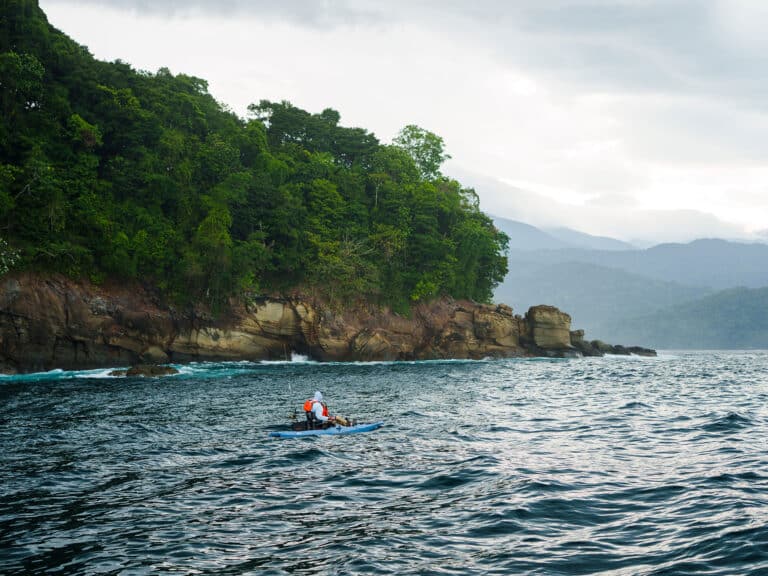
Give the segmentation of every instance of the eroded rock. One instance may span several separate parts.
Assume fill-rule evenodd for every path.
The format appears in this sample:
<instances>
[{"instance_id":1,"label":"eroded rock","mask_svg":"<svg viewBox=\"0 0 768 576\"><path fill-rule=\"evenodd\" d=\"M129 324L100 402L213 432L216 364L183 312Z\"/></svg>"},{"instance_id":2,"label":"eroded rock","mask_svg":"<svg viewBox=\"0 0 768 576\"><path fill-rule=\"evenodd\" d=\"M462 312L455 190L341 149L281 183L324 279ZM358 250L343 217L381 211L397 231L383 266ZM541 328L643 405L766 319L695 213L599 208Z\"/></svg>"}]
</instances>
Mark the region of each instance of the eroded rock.
<instances>
[{"instance_id":1,"label":"eroded rock","mask_svg":"<svg viewBox=\"0 0 768 576\"><path fill-rule=\"evenodd\" d=\"M535 346L544 350L565 350L571 348L571 317L553 306L539 305L530 308L526 317Z\"/></svg>"}]
</instances>

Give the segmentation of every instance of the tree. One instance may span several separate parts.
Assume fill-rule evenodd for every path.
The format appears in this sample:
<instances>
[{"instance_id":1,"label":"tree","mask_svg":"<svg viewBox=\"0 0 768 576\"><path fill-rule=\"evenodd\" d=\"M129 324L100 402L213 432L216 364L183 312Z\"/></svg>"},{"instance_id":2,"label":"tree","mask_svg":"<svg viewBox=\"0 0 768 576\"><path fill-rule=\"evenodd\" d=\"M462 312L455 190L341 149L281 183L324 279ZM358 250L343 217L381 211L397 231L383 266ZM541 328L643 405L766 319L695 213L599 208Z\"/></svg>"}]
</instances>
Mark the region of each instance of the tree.
<instances>
[{"instance_id":1,"label":"tree","mask_svg":"<svg viewBox=\"0 0 768 576\"><path fill-rule=\"evenodd\" d=\"M8 0L0 19L0 226L3 271L11 266L45 272L54 270L95 279L137 279L157 287L167 298L222 307L233 294L308 289L337 301L363 297L407 313L410 302L444 294L486 300L506 270L505 238L479 210L476 193L439 174L441 165L448 157L441 137L414 125L405 126L392 145L382 145L375 135L362 128L341 126L341 114L330 107L314 114L285 102L262 101L249 107L251 118L242 120L210 96L206 81L162 68L156 73L137 71L125 62L98 62L84 48L49 25L35 0Z\"/></svg>"},{"instance_id":2,"label":"tree","mask_svg":"<svg viewBox=\"0 0 768 576\"><path fill-rule=\"evenodd\" d=\"M431 132L414 125L406 125L394 140L394 144L407 152L416 164L422 178L429 180L436 180L440 175L440 168L444 161L451 158L444 150L444 143L442 138Z\"/></svg>"}]
</instances>

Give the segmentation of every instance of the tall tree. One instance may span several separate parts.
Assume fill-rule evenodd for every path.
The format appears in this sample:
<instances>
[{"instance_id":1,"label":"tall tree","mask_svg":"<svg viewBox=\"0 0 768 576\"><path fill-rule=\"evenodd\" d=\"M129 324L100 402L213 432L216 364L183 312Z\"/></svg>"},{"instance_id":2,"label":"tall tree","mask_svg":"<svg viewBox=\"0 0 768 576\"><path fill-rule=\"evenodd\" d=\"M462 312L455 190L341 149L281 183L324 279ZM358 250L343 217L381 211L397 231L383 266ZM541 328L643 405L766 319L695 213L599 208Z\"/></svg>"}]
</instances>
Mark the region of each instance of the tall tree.
<instances>
[{"instance_id":1,"label":"tall tree","mask_svg":"<svg viewBox=\"0 0 768 576\"><path fill-rule=\"evenodd\" d=\"M406 125L394 140L394 144L402 148L411 156L419 170L422 178L429 180L437 179L440 175L440 168L444 161L451 158L445 151L442 137L415 125Z\"/></svg>"}]
</instances>

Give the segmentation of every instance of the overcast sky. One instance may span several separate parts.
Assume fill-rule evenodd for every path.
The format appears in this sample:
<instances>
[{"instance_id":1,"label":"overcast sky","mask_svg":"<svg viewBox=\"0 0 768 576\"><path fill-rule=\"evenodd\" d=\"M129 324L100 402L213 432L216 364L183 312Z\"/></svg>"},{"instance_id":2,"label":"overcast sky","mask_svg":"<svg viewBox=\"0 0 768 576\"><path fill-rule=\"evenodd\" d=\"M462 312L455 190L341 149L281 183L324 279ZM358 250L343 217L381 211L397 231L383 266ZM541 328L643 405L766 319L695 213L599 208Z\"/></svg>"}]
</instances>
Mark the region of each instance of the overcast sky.
<instances>
[{"instance_id":1,"label":"overcast sky","mask_svg":"<svg viewBox=\"0 0 768 576\"><path fill-rule=\"evenodd\" d=\"M155 71L162 66L209 80L210 93L244 117L248 104L264 99L285 100L314 113L330 106L340 112L343 125L364 127L388 143L404 125L415 123L442 136L452 158L443 171L478 190L484 211L539 226L568 226L585 232L639 242L684 241L699 237L768 238L768 2L757 0L174 0L39 0L52 23L104 60L122 59L139 69Z\"/></svg>"}]
</instances>

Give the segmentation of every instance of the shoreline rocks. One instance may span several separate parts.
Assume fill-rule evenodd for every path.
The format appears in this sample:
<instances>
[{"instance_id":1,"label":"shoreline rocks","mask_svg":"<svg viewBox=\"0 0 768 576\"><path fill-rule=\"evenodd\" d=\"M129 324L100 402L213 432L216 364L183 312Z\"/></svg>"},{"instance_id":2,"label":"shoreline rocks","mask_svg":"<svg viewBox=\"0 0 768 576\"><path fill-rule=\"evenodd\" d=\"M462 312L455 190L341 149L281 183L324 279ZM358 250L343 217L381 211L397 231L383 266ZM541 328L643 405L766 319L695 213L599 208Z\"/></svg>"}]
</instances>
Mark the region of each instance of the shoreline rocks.
<instances>
[{"instance_id":1,"label":"shoreline rocks","mask_svg":"<svg viewBox=\"0 0 768 576\"><path fill-rule=\"evenodd\" d=\"M427 359L550 356L599 356L605 354L656 354L648 349L611 346L598 341L585 342L583 331L570 331L571 316L552 306L534 306L523 316L513 314L512 308L503 304L491 305L445 298L415 305L409 318L361 303L338 310L321 302L303 297L273 298L232 302L228 314L217 319L197 308L182 312L160 302L154 295L138 286L112 285L98 286L53 275L18 274L0 279L0 373L29 372L54 369L80 369L139 364L161 364L211 360L263 360L288 359L293 352L321 361L418 360Z\"/></svg>"},{"instance_id":2,"label":"shoreline rocks","mask_svg":"<svg viewBox=\"0 0 768 576\"><path fill-rule=\"evenodd\" d=\"M633 355L649 357L653 357L657 355L656 351L652 349L636 346L611 345L599 340L594 340L588 342L584 340L584 330L571 331L571 343L573 347L585 357L602 356L607 354L612 355Z\"/></svg>"},{"instance_id":3,"label":"shoreline rocks","mask_svg":"<svg viewBox=\"0 0 768 576\"><path fill-rule=\"evenodd\" d=\"M171 366L152 364L140 364L129 367L127 370L115 370L110 372L108 376L117 376L134 377L138 376L145 377L157 377L161 376L174 375L180 373L177 369Z\"/></svg>"}]
</instances>

